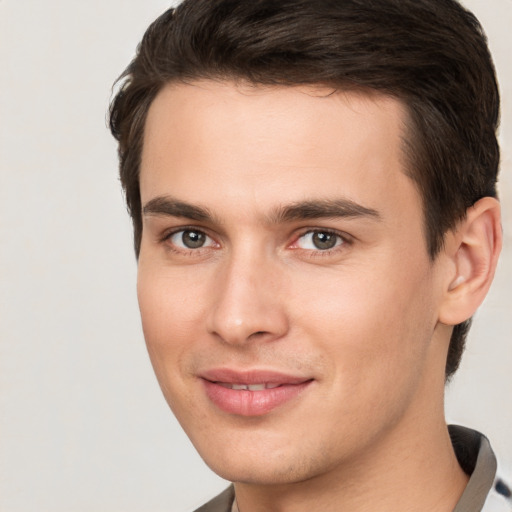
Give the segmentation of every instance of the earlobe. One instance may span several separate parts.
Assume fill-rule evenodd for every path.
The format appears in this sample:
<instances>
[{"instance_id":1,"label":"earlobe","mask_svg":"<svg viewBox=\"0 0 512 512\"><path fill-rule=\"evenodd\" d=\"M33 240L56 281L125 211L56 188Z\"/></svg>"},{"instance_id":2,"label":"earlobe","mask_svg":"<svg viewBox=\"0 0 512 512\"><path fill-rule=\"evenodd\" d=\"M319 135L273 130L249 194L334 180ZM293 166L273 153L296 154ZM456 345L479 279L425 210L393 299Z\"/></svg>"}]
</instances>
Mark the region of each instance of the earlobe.
<instances>
[{"instance_id":1,"label":"earlobe","mask_svg":"<svg viewBox=\"0 0 512 512\"><path fill-rule=\"evenodd\" d=\"M447 279L444 295L439 314L439 321L448 325L456 325L468 319L473 315L484 299L492 282L502 244L502 234L500 208L499 202L495 199L490 197L485 197L478 201L467 212L466 218L460 222L455 231L450 235L452 244L449 257L453 263L450 268L455 269Z\"/></svg>"}]
</instances>

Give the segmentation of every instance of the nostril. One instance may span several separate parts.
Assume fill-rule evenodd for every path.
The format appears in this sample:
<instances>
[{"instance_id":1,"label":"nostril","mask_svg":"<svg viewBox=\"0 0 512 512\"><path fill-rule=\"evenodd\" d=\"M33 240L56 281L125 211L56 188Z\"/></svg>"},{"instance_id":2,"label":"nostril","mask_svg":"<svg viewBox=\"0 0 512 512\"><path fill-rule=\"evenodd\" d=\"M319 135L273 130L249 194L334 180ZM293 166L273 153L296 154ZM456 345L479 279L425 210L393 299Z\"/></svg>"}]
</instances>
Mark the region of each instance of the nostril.
<instances>
[{"instance_id":1,"label":"nostril","mask_svg":"<svg viewBox=\"0 0 512 512\"><path fill-rule=\"evenodd\" d=\"M248 337L251 338L260 337L264 336L268 334L268 332L264 331L258 331L253 333Z\"/></svg>"}]
</instances>

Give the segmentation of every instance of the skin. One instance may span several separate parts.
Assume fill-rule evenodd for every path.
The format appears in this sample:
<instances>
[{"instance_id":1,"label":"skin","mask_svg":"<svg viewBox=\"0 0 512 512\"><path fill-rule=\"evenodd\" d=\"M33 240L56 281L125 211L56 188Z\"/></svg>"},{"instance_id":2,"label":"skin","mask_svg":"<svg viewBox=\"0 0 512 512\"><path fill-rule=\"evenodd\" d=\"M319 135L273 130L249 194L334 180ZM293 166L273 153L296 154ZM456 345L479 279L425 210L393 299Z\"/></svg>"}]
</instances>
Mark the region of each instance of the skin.
<instances>
[{"instance_id":1,"label":"skin","mask_svg":"<svg viewBox=\"0 0 512 512\"><path fill-rule=\"evenodd\" d=\"M265 87L204 80L196 83L167 85L150 106L146 126L140 178L142 204L145 208L138 278L138 295L147 349L166 400L204 460L219 475L234 482L240 511L337 510L342 502L346 510L452 510L468 479L457 464L447 433L443 412L444 370L451 325L469 317L479 299L463 293L472 282L473 252L460 250L466 231L450 233L443 253L432 262L427 255L420 196L404 168L402 140L407 118L401 103L388 97L307 87ZM300 395L265 414L249 417L220 410L206 395L200 374L215 367L268 370L312 379ZM290 207L305 202L322 207L341 201L361 209L357 214L304 215L303 209L290 216ZM474 231L496 234L496 219L492 204L485 203L473 217L485 220ZM187 249L182 236L185 229L205 234L203 246ZM319 249L311 235L329 232L335 245L330 249ZM465 283L450 289L461 267L466 272Z\"/></svg>"}]
</instances>

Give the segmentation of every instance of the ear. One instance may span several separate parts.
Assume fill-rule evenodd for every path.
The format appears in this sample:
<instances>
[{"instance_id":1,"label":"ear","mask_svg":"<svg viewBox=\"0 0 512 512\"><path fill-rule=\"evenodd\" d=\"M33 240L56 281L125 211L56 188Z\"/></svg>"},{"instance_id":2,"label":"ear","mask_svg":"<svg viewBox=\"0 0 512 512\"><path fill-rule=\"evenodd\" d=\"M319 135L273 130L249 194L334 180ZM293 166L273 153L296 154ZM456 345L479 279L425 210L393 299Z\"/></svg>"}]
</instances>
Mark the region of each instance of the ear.
<instances>
[{"instance_id":1,"label":"ear","mask_svg":"<svg viewBox=\"0 0 512 512\"><path fill-rule=\"evenodd\" d=\"M447 233L444 251L450 265L443 284L443 299L440 306L439 321L448 325L456 325L468 319L472 316L483 301L492 282L502 245L502 234L500 208L499 202L495 199L490 197L484 197L468 209L466 218L460 222L455 230Z\"/></svg>"}]
</instances>

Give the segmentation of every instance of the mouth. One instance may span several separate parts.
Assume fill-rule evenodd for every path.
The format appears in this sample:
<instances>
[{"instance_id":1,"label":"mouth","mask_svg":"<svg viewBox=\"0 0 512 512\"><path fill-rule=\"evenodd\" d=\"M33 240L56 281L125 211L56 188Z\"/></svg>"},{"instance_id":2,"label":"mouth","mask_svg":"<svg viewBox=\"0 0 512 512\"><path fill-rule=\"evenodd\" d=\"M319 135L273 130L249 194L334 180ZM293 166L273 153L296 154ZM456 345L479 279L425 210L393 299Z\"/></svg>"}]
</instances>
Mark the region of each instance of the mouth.
<instances>
[{"instance_id":1,"label":"mouth","mask_svg":"<svg viewBox=\"0 0 512 512\"><path fill-rule=\"evenodd\" d=\"M218 385L224 387L228 389L237 390L260 391L267 389L274 389L282 385L280 384L272 384L268 383L256 384L241 384L218 382L214 383Z\"/></svg>"},{"instance_id":2,"label":"mouth","mask_svg":"<svg viewBox=\"0 0 512 512\"><path fill-rule=\"evenodd\" d=\"M313 378L288 375L276 372L260 371L256 370L240 372L228 369L218 369L201 373L200 378L203 383L206 395L215 407L227 413L240 416L262 416L293 401L297 400L312 383Z\"/></svg>"}]
</instances>

